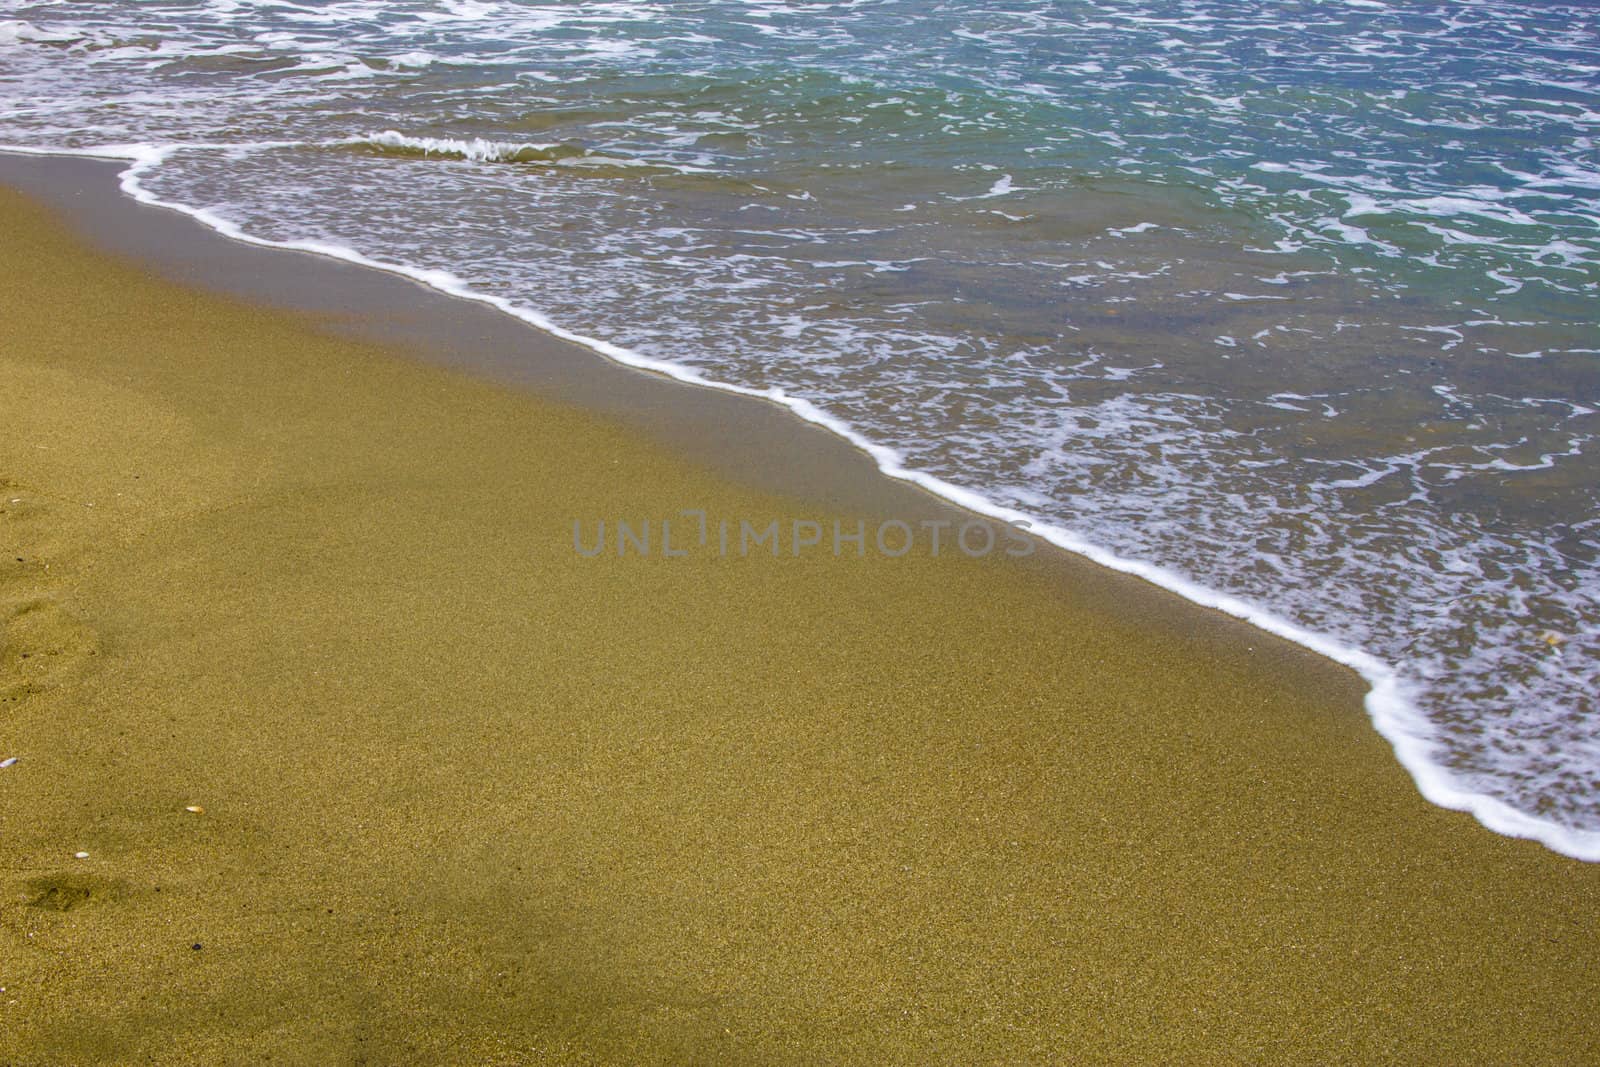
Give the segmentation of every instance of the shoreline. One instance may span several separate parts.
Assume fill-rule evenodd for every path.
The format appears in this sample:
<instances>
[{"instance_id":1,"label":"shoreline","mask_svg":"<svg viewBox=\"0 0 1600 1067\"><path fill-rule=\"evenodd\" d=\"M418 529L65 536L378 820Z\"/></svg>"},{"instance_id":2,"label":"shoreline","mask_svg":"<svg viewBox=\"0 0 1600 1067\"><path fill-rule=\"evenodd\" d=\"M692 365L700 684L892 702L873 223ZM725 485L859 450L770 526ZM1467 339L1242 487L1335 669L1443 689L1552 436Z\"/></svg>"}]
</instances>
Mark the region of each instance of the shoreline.
<instances>
[{"instance_id":1,"label":"shoreline","mask_svg":"<svg viewBox=\"0 0 1600 1067\"><path fill-rule=\"evenodd\" d=\"M163 150L151 148L121 156L3 147L0 152L33 159L119 161L118 179L122 192L142 204L181 214L222 238L261 248L313 255L408 280L451 298L490 308L559 344L662 381L760 402L834 436L871 461L879 476L918 488L953 509L1010 524L1025 523L1036 537L1060 550L1122 574L1131 575L1191 603L1234 617L1265 633L1292 642L1360 674L1369 688L1363 703L1374 729L1386 740L1424 798L1439 807L1469 813L1490 832L1536 841L1560 855L1600 863L1600 832L1575 830L1516 809L1495 797L1463 787L1434 757L1433 727L1415 707L1394 667L1362 650L1303 627L1239 597L1203 586L1159 565L1126 558L1026 512L996 504L983 495L906 466L896 452L875 443L803 398L709 380L696 372L572 332L503 299L475 292L454 278L375 260L353 249L314 241L280 242L256 238L210 213L161 200L145 191L137 179L144 169L159 165ZM531 372L525 361L484 360L481 347L466 364L475 371L518 381ZM681 448L698 436L683 426L704 427L729 411L726 407L717 414L677 420L668 431ZM283 302L289 309L304 310L310 299L303 289L294 296L247 291L241 295ZM574 398L600 411L612 405L603 391L578 384ZM699 453L719 463L750 446L746 441ZM794 469L778 480L760 483L784 492L796 489ZM623 405L622 415L637 418L652 405L648 400ZM568 368L564 383L569 388L585 379L583 368ZM236 278L219 288L237 295L247 288ZM531 370L542 387L550 384L544 371ZM838 480L825 472L818 479L824 484ZM759 438L763 431L757 425L746 432ZM51 188L35 185L35 192L50 193Z\"/></svg>"},{"instance_id":2,"label":"shoreline","mask_svg":"<svg viewBox=\"0 0 1600 1067\"><path fill-rule=\"evenodd\" d=\"M575 402L566 385L508 385L459 372L470 354L352 338L384 324L390 304L355 305L362 281L324 294L345 306L294 314L173 284L140 260L93 251L53 213L6 193L8 254L30 266L0 289L15 326L0 353L0 478L5 478L0 744L20 761L2 770L0 940L9 959L0 1058L30 1063L224 1059L244 1048L303 1061L997 1061L1052 1058L1577 1061L1600 1048L1592 961L1600 947L1600 871L1425 803L1361 712L1358 679L1314 653L1063 552L1021 559L581 558L570 545L573 518L672 514L688 500L720 516L877 518L940 503L881 477L819 429L779 426L765 407L655 381L634 382L641 419ZM177 258L216 283L215 254L272 286L320 285L321 267L193 236L148 211ZM782 468L673 434L722 403L761 411L717 431L782 436Z\"/></svg>"}]
</instances>

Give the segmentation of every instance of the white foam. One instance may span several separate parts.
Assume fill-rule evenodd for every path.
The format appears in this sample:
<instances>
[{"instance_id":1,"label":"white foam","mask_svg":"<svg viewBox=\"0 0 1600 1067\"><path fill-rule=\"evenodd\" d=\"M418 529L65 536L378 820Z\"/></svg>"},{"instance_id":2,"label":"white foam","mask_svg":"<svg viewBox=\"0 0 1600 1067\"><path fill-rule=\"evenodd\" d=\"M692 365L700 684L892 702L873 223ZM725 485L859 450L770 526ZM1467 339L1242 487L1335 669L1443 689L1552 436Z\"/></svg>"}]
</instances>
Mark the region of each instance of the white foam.
<instances>
[{"instance_id":1,"label":"white foam","mask_svg":"<svg viewBox=\"0 0 1600 1067\"><path fill-rule=\"evenodd\" d=\"M92 31L64 30L47 29L28 22L17 20L0 21L0 45L11 45L27 43L41 44L96 43L103 45L109 43L110 38Z\"/></svg>"},{"instance_id":2,"label":"white foam","mask_svg":"<svg viewBox=\"0 0 1600 1067\"><path fill-rule=\"evenodd\" d=\"M410 51L386 57L387 62L396 67L411 69L420 69L425 68L439 61L439 57L426 51Z\"/></svg>"},{"instance_id":3,"label":"white foam","mask_svg":"<svg viewBox=\"0 0 1600 1067\"><path fill-rule=\"evenodd\" d=\"M546 151L553 146L545 144L502 142L479 138L469 140L410 136L391 129L366 138L343 142L349 144L366 143L398 148L407 148L427 153L451 156L478 162L502 161L511 159L521 151Z\"/></svg>"},{"instance_id":4,"label":"white foam","mask_svg":"<svg viewBox=\"0 0 1600 1067\"><path fill-rule=\"evenodd\" d=\"M499 9L499 5L491 3L480 3L473 0L443 0L443 5L450 14L462 20L473 21L486 18L496 13Z\"/></svg>"},{"instance_id":5,"label":"white foam","mask_svg":"<svg viewBox=\"0 0 1600 1067\"><path fill-rule=\"evenodd\" d=\"M1013 184L1013 177L1009 174L1005 174L995 181L987 192L971 196L952 196L948 199L959 201L967 201L988 199L1008 195L1016 190Z\"/></svg>"},{"instance_id":6,"label":"white foam","mask_svg":"<svg viewBox=\"0 0 1600 1067\"><path fill-rule=\"evenodd\" d=\"M313 240L280 241L256 237L215 211L161 199L146 189L140 179L177 151L196 146L127 144L78 149L0 146L0 151L34 155L63 155L121 160L130 163L119 175L120 188L136 201L184 213L224 236L252 245L311 253L407 277L455 297L489 305L551 335L585 347L620 364L652 372L677 381L772 402L846 440L870 456L884 475L914 484L972 512L1002 521L1028 524L1030 531L1048 542L1118 572L1136 576L1202 606L1236 617L1356 671L1370 686L1363 703L1376 729L1388 742L1425 799L1438 806L1469 813L1484 826L1503 835L1534 840L1559 853L1584 861L1600 862L1600 831L1573 829L1518 810L1495 797L1464 788L1436 758L1439 746L1435 732L1391 665L1362 650L1310 630L1243 599L1204 586L1157 564L1122 557L1062 526L1000 504L983 495L908 466L900 452L870 440L846 422L780 387L761 389L716 380L692 369L564 328L537 311L498 296L477 292L452 273L375 260L348 246Z\"/></svg>"}]
</instances>

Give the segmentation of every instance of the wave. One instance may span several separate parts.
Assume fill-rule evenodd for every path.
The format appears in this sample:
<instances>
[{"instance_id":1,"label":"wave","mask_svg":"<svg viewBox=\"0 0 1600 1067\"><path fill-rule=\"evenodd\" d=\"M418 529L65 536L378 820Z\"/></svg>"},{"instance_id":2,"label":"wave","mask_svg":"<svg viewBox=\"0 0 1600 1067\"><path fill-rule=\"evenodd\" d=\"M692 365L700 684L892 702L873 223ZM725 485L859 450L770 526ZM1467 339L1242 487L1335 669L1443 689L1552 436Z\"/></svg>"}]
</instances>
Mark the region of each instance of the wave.
<instances>
[{"instance_id":1,"label":"wave","mask_svg":"<svg viewBox=\"0 0 1600 1067\"><path fill-rule=\"evenodd\" d=\"M583 158L591 154L587 148L567 143L513 143L477 138L469 140L410 136L395 130L389 130L366 137L337 142L336 146L345 146L383 156L402 158L439 158L481 162L518 163L556 163L566 159Z\"/></svg>"},{"instance_id":2,"label":"wave","mask_svg":"<svg viewBox=\"0 0 1600 1067\"><path fill-rule=\"evenodd\" d=\"M694 177L717 174L711 168L686 162L638 159L597 152L570 142L540 143L519 143L480 138L470 139L419 137L388 130L372 135L320 143L316 147L356 152L364 155L401 160L451 160L467 162L537 166L562 166L564 173L592 179L632 179L681 176Z\"/></svg>"},{"instance_id":3,"label":"wave","mask_svg":"<svg viewBox=\"0 0 1600 1067\"><path fill-rule=\"evenodd\" d=\"M1438 806L1469 813L1488 829L1507 836L1535 840L1554 851L1582 861L1600 862L1600 831L1576 829L1519 810L1493 796L1465 788L1439 759L1440 745L1434 728L1425 717L1394 666L1360 649L1312 631L1237 596L1210 589L1162 566L1121 556L1069 530L907 465L900 452L871 440L854 427L807 400L776 386L764 389L715 380L698 371L564 328L536 310L475 290L452 273L379 260L348 246L313 240L275 240L257 237L213 210L161 199L144 187L141 179L175 152L197 146L135 144L76 149L1 146L0 151L35 155L61 155L119 160L130 164L119 175L120 188L136 201L185 213L225 237L260 246L312 253L410 278L452 296L488 305L546 333L583 346L615 362L686 383L771 402L831 432L868 454L885 476L912 483L974 513L1007 522L1025 523L1031 532L1058 547L1116 571L1139 577L1193 602L1243 620L1356 671L1370 686L1363 703L1376 730L1385 738L1425 799ZM460 153L453 158L470 159L473 146L528 148L490 142L413 138L389 130L380 136L341 144L371 144L426 155L429 150Z\"/></svg>"}]
</instances>

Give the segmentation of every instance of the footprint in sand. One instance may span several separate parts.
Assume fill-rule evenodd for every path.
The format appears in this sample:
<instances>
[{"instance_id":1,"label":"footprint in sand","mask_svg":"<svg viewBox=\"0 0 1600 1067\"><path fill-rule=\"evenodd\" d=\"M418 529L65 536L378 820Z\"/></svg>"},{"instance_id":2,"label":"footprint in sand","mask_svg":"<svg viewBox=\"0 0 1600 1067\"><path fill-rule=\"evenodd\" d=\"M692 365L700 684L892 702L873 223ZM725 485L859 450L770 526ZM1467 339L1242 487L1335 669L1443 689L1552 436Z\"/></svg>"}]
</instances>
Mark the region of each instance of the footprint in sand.
<instances>
[{"instance_id":1,"label":"footprint in sand","mask_svg":"<svg viewBox=\"0 0 1600 1067\"><path fill-rule=\"evenodd\" d=\"M9 609L0 609L4 614L3 628L0 632L0 703L10 703L40 692L77 674L100 650L98 633L50 600L35 599Z\"/></svg>"},{"instance_id":2,"label":"footprint in sand","mask_svg":"<svg viewBox=\"0 0 1600 1067\"><path fill-rule=\"evenodd\" d=\"M36 539L27 535L37 527L35 521L46 510L38 498L14 480L0 475L0 598L7 594L15 596L18 590L32 587L47 574L33 543Z\"/></svg>"},{"instance_id":3,"label":"footprint in sand","mask_svg":"<svg viewBox=\"0 0 1600 1067\"><path fill-rule=\"evenodd\" d=\"M25 883L24 889L28 906L50 911L66 912L93 903L114 902L129 896L130 886L123 881L83 874L61 872L34 878Z\"/></svg>"}]
</instances>

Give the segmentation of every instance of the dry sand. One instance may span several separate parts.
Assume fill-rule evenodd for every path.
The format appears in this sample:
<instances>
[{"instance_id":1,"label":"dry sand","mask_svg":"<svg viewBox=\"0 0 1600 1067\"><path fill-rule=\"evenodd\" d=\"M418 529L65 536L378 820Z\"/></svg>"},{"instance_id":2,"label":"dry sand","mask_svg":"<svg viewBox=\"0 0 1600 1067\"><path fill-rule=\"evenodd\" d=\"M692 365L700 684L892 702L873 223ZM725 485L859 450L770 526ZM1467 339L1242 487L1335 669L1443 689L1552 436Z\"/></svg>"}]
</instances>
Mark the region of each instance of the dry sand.
<instances>
[{"instance_id":1,"label":"dry sand","mask_svg":"<svg viewBox=\"0 0 1600 1067\"><path fill-rule=\"evenodd\" d=\"M571 547L572 520L669 517L692 505L729 517L882 518L870 509L819 513L817 499L768 493L614 419L528 389L488 383L338 334L319 322L180 287L96 250L32 200L2 194L0 305L0 760L0 927L0 1063L1049 1062L1600 1062L1600 871L1425 804L1364 717L1357 678L1311 655L1142 585L1060 556L965 558L580 558Z\"/></svg>"}]
</instances>

